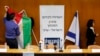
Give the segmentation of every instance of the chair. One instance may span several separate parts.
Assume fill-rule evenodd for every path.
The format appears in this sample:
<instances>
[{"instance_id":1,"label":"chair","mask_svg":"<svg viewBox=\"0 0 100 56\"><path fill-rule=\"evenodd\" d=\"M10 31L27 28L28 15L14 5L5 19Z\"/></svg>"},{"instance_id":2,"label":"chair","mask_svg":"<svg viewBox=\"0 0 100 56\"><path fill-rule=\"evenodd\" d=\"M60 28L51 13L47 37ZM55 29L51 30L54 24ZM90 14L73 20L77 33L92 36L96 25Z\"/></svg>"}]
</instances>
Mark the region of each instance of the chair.
<instances>
[{"instance_id":1,"label":"chair","mask_svg":"<svg viewBox=\"0 0 100 56\"><path fill-rule=\"evenodd\" d=\"M26 47L26 49L31 48L35 49L39 49L40 48L36 45L30 45Z\"/></svg>"},{"instance_id":2,"label":"chair","mask_svg":"<svg viewBox=\"0 0 100 56\"><path fill-rule=\"evenodd\" d=\"M48 49L54 49L54 45L52 44L48 44Z\"/></svg>"},{"instance_id":3,"label":"chair","mask_svg":"<svg viewBox=\"0 0 100 56\"><path fill-rule=\"evenodd\" d=\"M73 45L69 45L65 48L68 49L80 49L79 46Z\"/></svg>"},{"instance_id":4,"label":"chair","mask_svg":"<svg viewBox=\"0 0 100 56\"><path fill-rule=\"evenodd\" d=\"M5 48L5 45L0 45L0 48Z\"/></svg>"},{"instance_id":5,"label":"chair","mask_svg":"<svg viewBox=\"0 0 100 56\"><path fill-rule=\"evenodd\" d=\"M9 47L6 42L5 43L0 45L0 48L4 48L9 49Z\"/></svg>"},{"instance_id":6,"label":"chair","mask_svg":"<svg viewBox=\"0 0 100 56\"><path fill-rule=\"evenodd\" d=\"M90 45L89 44L88 49L100 49L100 46L98 45Z\"/></svg>"},{"instance_id":7,"label":"chair","mask_svg":"<svg viewBox=\"0 0 100 56\"><path fill-rule=\"evenodd\" d=\"M38 49L40 48L36 45L31 45L31 47L33 47L34 49Z\"/></svg>"}]
</instances>

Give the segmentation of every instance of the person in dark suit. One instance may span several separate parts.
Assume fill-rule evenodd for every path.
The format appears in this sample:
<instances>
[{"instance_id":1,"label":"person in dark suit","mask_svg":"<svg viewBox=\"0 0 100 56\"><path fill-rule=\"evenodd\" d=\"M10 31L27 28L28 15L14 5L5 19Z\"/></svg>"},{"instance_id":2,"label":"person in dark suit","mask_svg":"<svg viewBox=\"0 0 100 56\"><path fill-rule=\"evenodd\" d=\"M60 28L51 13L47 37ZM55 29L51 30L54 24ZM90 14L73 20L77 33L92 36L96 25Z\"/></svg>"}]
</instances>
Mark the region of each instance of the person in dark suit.
<instances>
[{"instance_id":1,"label":"person in dark suit","mask_svg":"<svg viewBox=\"0 0 100 56\"><path fill-rule=\"evenodd\" d=\"M93 19L89 19L87 23L87 29L86 34L87 42L87 46L92 45L93 45L95 41L95 37L99 35L95 33L94 27L95 23Z\"/></svg>"}]
</instances>

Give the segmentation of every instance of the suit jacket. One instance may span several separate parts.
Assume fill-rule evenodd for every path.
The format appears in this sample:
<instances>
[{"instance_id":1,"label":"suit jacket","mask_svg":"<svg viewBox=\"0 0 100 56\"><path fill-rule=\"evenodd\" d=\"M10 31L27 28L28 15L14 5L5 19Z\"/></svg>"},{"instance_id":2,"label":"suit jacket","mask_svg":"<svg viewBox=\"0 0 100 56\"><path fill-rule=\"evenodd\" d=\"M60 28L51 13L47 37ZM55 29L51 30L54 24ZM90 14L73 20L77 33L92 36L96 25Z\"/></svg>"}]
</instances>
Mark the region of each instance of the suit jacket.
<instances>
[{"instance_id":1,"label":"suit jacket","mask_svg":"<svg viewBox=\"0 0 100 56\"><path fill-rule=\"evenodd\" d=\"M94 29L88 28L87 29L86 36L88 41L93 41L94 43L96 35L93 30Z\"/></svg>"}]
</instances>

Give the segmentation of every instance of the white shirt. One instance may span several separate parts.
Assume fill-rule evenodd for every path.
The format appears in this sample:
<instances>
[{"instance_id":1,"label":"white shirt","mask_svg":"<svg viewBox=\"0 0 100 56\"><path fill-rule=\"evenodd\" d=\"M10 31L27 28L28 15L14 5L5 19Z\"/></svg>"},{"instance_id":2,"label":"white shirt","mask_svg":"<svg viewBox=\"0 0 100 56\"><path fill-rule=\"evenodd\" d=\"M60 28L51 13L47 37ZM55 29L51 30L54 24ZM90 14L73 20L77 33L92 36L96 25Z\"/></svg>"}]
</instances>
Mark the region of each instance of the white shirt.
<instances>
[{"instance_id":1,"label":"white shirt","mask_svg":"<svg viewBox=\"0 0 100 56\"><path fill-rule=\"evenodd\" d=\"M94 28L92 27L89 28L92 29L92 30L95 34Z\"/></svg>"}]
</instances>

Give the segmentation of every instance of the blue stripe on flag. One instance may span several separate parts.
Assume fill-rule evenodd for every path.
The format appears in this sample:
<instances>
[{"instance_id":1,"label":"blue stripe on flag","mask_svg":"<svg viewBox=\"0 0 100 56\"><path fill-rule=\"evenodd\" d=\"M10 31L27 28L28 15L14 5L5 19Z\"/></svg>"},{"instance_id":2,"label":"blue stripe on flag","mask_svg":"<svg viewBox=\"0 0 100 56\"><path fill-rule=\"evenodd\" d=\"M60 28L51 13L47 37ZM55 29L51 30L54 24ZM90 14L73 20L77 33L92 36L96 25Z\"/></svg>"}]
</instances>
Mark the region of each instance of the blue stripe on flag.
<instances>
[{"instance_id":1,"label":"blue stripe on flag","mask_svg":"<svg viewBox=\"0 0 100 56\"><path fill-rule=\"evenodd\" d=\"M68 30L67 36L71 37L75 39L76 39L76 36L75 38L76 34L69 31Z\"/></svg>"}]
</instances>

